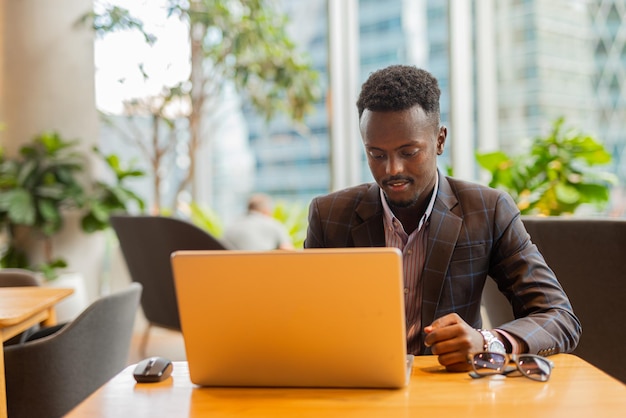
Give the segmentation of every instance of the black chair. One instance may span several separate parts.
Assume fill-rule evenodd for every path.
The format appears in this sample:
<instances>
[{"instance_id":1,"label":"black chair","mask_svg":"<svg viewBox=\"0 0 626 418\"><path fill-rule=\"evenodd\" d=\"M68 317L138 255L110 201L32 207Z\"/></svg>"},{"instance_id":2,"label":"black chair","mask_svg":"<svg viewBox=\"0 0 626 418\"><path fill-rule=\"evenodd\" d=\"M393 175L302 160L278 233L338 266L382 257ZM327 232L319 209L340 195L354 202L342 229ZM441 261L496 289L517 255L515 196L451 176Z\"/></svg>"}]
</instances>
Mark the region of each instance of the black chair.
<instances>
[{"instance_id":1,"label":"black chair","mask_svg":"<svg viewBox=\"0 0 626 418\"><path fill-rule=\"evenodd\" d=\"M178 250L227 250L223 244L207 232L190 223L174 218L158 216L143 216L117 215L111 217L111 224L116 233L132 280L141 283L144 289L141 300L141 307L148 323L140 345L140 355L144 358L151 326L156 326L177 331L181 330L178 308L170 260L171 253Z\"/></svg>"},{"instance_id":2,"label":"black chair","mask_svg":"<svg viewBox=\"0 0 626 418\"><path fill-rule=\"evenodd\" d=\"M127 364L133 327L141 292L141 285L133 282L128 289L100 298L94 302L72 321L51 335L4 348L8 416L12 418L31 417L59 417L64 415L97 389L122 370Z\"/></svg>"},{"instance_id":3,"label":"black chair","mask_svg":"<svg viewBox=\"0 0 626 418\"><path fill-rule=\"evenodd\" d=\"M17 268L5 268L0 270L0 287L11 287L34 286L38 286L41 284L39 279L33 271ZM28 336L40 329L39 325L35 325L27 330L11 338L3 343L4 346L12 345L17 343L24 342Z\"/></svg>"},{"instance_id":4,"label":"black chair","mask_svg":"<svg viewBox=\"0 0 626 418\"><path fill-rule=\"evenodd\" d=\"M573 353L581 357L626 384L626 358L623 353L626 342L626 312L623 308L626 291L626 220L609 218L535 217L522 217L523 222L532 240L543 254L548 265L552 268L572 303L575 313L581 321L583 330L580 342ZM488 280L483 296L483 304L489 321L494 327L513 318L509 304L499 292L492 280Z\"/></svg>"}]
</instances>

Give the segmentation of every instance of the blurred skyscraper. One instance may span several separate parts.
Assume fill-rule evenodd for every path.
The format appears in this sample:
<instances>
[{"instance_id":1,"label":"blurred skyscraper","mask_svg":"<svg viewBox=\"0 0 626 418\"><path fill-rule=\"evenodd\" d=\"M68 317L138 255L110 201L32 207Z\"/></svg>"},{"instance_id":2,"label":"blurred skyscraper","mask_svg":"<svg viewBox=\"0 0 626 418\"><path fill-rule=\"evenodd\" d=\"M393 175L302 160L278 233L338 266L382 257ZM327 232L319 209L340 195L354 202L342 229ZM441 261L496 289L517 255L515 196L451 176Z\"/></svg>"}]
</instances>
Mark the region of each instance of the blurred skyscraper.
<instances>
[{"instance_id":1,"label":"blurred skyscraper","mask_svg":"<svg viewBox=\"0 0 626 418\"><path fill-rule=\"evenodd\" d=\"M626 191L626 39L626 0L596 0L591 2L590 7L591 21L594 34L593 38L594 46L594 58L593 93L598 112L598 137L602 139L614 156L613 166L620 179L622 187Z\"/></svg>"},{"instance_id":2,"label":"blurred skyscraper","mask_svg":"<svg viewBox=\"0 0 626 418\"><path fill-rule=\"evenodd\" d=\"M579 128L590 133L598 133L598 112L594 96L593 79L596 68L594 61L592 24L589 11L584 1L558 0L501 0L495 2L496 56L498 79L498 106L499 142L502 149L517 151L526 139L549 132L552 122L560 116L565 117L566 125Z\"/></svg>"},{"instance_id":3,"label":"blurred skyscraper","mask_svg":"<svg viewBox=\"0 0 626 418\"><path fill-rule=\"evenodd\" d=\"M445 0L359 0L359 86L371 72L391 64L411 64L426 68L438 78L442 90L441 109L442 123L449 127L448 151L457 141L469 141L472 150L479 148L486 131L495 138L496 147L508 152L518 152L534 136L547 134L553 121L558 117L565 116L566 126L579 128L603 141L613 154L615 171L626 184L626 31L626 0L487 0L473 1L464 19L469 22L469 60L452 53L451 44L458 41L458 26L450 23L455 11L449 8L457 3ZM322 89L326 92L302 128L296 129L286 120L276 120L268 127L248 110L245 117L249 121L250 143L256 157L255 191L265 192L279 198L308 202L312 196L328 192L330 188L330 141L327 110L329 81L328 58L328 13L326 0L283 0L286 10L292 19L294 36L310 54L315 66L320 72ZM450 99L455 96L454 88L472 91L472 99L467 109L472 122L480 120L490 106L495 110L485 123L470 124L470 130L455 128ZM471 85L453 86L454 73L471 75ZM481 85L481 74L490 67L493 72L489 89ZM439 162L442 169L453 163L447 152ZM369 180L370 176L363 157L363 180ZM493 36L483 36L487 24ZM461 158L474 160L471 152ZM477 169L472 168L473 177L478 178Z\"/></svg>"}]
</instances>

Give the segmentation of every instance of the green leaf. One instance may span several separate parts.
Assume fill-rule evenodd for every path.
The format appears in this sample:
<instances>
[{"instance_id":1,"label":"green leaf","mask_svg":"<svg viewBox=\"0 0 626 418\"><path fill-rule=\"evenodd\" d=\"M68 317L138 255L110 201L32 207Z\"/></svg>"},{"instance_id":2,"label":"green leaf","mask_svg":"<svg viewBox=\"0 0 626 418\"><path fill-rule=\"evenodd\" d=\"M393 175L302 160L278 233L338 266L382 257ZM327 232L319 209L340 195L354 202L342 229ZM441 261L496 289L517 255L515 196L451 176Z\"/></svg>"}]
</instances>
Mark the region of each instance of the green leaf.
<instances>
[{"instance_id":1,"label":"green leaf","mask_svg":"<svg viewBox=\"0 0 626 418\"><path fill-rule=\"evenodd\" d=\"M18 188L1 193L3 194L0 198L0 206L7 211L9 220L14 224L31 225L35 223L36 216L34 204L31 194L26 190L19 188Z\"/></svg>"},{"instance_id":2,"label":"green leaf","mask_svg":"<svg viewBox=\"0 0 626 418\"><path fill-rule=\"evenodd\" d=\"M57 269L67 268L67 263L64 259L58 258L46 263L44 263L36 266L35 269L43 274L46 280L55 280L58 276Z\"/></svg>"},{"instance_id":3,"label":"green leaf","mask_svg":"<svg viewBox=\"0 0 626 418\"><path fill-rule=\"evenodd\" d=\"M577 202L580 198L580 194L576 188L569 185L561 183L557 183L555 186L555 192L557 200L566 204L571 204Z\"/></svg>"},{"instance_id":4,"label":"green leaf","mask_svg":"<svg viewBox=\"0 0 626 418\"><path fill-rule=\"evenodd\" d=\"M494 152L484 153L476 153L476 158L480 166L492 173L500 169L502 165L507 163L510 159L505 153L498 151Z\"/></svg>"},{"instance_id":5,"label":"green leaf","mask_svg":"<svg viewBox=\"0 0 626 418\"><path fill-rule=\"evenodd\" d=\"M104 230L109 226L107 217L107 222L103 222L97 218L90 212L81 219L81 226L82 230L88 233L92 233L98 231Z\"/></svg>"},{"instance_id":6,"label":"green leaf","mask_svg":"<svg viewBox=\"0 0 626 418\"><path fill-rule=\"evenodd\" d=\"M97 201L94 201L91 207L91 213L94 218L103 224L108 221L109 217L110 208L101 202Z\"/></svg>"},{"instance_id":7,"label":"green leaf","mask_svg":"<svg viewBox=\"0 0 626 418\"><path fill-rule=\"evenodd\" d=\"M285 202L278 201L274 207L273 217L285 225L295 248L302 248L306 237L306 231L308 224L308 206L296 203L289 204Z\"/></svg>"},{"instance_id":8,"label":"green leaf","mask_svg":"<svg viewBox=\"0 0 626 418\"><path fill-rule=\"evenodd\" d=\"M217 213L211 207L203 207L193 202L190 204L191 218L192 223L207 231L217 238L220 238L223 234L224 227Z\"/></svg>"},{"instance_id":9,"label":"green leaf","mask_svg":"<svg viewBox=\"0 0 626 418\"><path fill-rule=\"evenodd\" d=\"M38 214L40 218L38 221L38 225L42 233L46 236L51 236L60 230L63 223L60 207L52 200L46 199L40 199L37 203Z\"/></svg>"},{"instance_id":10,"label":"green leaf","mask_svg":"<svg viewBox=\"0 0 626 418\"><path fill-rule=\"evenodd\" d=\"M48 199L52 201L62 201L66 194L66 188L61 184L57 184L49 181L44 185L40 186L33 190L37 196Z\"/></svg>"},{"instance_id":11,"label":"green leaf","mask_svg":"<svg viewBox=\"0 0 626 418\"><path fill-rule=\"evenodd\" d=\"M610 197L609 189L605 185L601 184L588 184L581 184L576 187L579 192L585 203L600 203L602 204L607 203Z\"/></svg>"},{"instance_id":12,"label":"green leaf","mask_svg":"<svg viewBox=\"0 0 626 418\"><path fill-rule=\"evenodd\" d=\"M25 252L19 249L12 245L9 245L5 252L0 259L0 267L5 268L19 268L28 269L29 267L28 258Z\"/></svg>"}]
</instances>

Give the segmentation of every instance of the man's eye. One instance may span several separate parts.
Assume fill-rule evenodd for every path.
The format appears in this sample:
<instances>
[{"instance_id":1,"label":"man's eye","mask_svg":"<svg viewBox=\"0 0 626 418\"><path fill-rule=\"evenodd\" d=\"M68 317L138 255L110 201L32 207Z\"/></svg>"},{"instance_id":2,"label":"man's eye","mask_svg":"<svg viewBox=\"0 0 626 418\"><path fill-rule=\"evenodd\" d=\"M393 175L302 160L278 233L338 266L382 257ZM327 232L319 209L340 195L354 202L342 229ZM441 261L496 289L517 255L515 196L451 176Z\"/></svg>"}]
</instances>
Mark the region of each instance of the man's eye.
<instances>
[{"instance_id":1,"label":"man's eye","mask_svg":"<svg viewBox=\"0 0 626 418\"><path fill-rule=\"evenodd\" d=\"M403 157L411 157L415 156L418 152L418 150L414 150L410 151L403 151L402 154Z\"/></svg>"},{"instance_id":2,"label":"man's eye","mask_svg":"<svg viewBox=\"0 0 626 418\"><path fill-rule=\"evenodd\" d=\"M370 151L369 154L372 159L380 159L384 158L384 154L379 152L374 152Z\"/></svg>"}]
</instances>

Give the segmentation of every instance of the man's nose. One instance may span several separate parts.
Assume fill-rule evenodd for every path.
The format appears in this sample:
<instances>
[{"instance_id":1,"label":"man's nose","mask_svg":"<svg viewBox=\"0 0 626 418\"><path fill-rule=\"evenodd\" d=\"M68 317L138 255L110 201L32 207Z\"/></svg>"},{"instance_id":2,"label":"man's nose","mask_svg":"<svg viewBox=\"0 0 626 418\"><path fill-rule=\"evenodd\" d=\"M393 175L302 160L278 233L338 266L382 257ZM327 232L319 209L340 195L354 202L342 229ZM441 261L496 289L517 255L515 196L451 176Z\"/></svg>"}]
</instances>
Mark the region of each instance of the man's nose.
<instances>
[{"instance_id":1,"label":"man's nose","mask_svg":"<svg viewBox=\"0 0 626 418\"><path fill-rule=\"evenodd\" d=\"M398 174L402 172L403 170L403 165L401 160L397 158L391 157L387 159L387 174L393 176Z\"/></svg>"}]
</instances>

